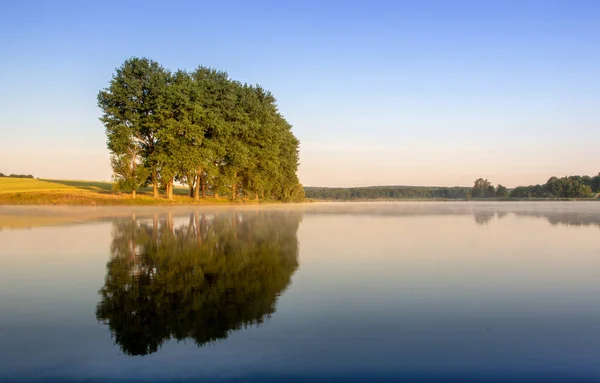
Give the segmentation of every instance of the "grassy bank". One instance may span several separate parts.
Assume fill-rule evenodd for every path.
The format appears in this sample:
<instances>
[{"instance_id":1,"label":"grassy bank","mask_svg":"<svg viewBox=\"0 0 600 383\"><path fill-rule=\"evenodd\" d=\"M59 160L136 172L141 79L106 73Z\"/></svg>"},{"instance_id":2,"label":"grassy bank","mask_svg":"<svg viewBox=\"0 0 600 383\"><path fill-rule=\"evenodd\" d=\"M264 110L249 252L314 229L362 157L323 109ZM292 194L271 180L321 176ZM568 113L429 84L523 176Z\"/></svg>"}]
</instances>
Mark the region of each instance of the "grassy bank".
<instances>
[{"instance_id":1,"label":"grassy bank","mask_svg":"<svg viewBox=\"0 0 600 383\"><path fill-rule=\"evenodd\" d=\"M189 190L184 187L174 187L174 200L168 200L163 196L157 199L153 198L151 188L144 188L138 191L138 195L134 200L129 193L115 193L112 189L112 184L108 182L61 180L45 180L1 177L0 182L0 205L58 205L81 206L120 206L203 205L226 204L256 204L266 201L242 200L232 202L226 195L218 199L210 197L196 201L189 197ZM462 199L431 198L364 198L330 199L307 198L305 202L351 202L386 201L458 201ZM470 201L547 201L592 200L599 201L600 194L596 194L593 198L566 199L556 198L505 198L473 199Z\"/></svg>"},{"instance_id":2,"label":"grassy bank","mask_svg":"<svg viewBox=\"0 0 600 383\"><path fill-rule=\"evenodd\" d=\"M195 205L218 204L230 204L234 202L225 197L217 199L210 197L196 201L189 197L187 188L174 188L174 200L168 200L162 196L158 199L152 198L150 189L144 189L138 192L138 196L134 200L130 194L112 192L112 183L91 181L49 180L6 178L0 178L0 205L63 205L80 206L151 205L157 206L164 205ZM250 200L235 202L236 203L254 204L259 202Z\"/></svg>"}]
</instances>

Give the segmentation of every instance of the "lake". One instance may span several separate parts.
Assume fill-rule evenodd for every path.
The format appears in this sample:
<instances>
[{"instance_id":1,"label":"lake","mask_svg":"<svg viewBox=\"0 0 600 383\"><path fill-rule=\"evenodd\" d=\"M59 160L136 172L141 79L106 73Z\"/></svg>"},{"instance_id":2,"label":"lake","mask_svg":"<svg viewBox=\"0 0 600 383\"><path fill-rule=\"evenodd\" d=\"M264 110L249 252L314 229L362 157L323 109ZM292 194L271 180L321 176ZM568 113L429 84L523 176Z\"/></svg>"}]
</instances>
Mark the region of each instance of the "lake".
<instances>
[{"instance_id":1,"label":"lake","mask_svg":"<svg viewBox=\"0 0 600 383\"><path fill-rule=\"evenodd\" d=\"M380 203L319 203L299 205L183 208L136 208L0 207L0 381L180 381L274 382L291 381L600 381L600 202L384 202Z\"/></svg>"}]
</instances>

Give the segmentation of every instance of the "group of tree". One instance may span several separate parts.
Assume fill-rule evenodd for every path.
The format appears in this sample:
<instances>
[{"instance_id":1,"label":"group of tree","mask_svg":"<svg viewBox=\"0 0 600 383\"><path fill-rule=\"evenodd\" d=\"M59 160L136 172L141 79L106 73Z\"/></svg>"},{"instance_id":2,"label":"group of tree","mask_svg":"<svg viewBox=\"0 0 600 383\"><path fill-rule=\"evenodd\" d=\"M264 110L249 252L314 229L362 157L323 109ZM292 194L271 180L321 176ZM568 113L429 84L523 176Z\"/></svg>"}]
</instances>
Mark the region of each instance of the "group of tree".
<instances>
[{"instance_id":1,"label":"group of tree","mask_svg":"<svg viewBox=\"0 0 600 383\"><path fill-rule=\"evenodd\" d=\"M333 188L323 187L304 187L306 197L313 199L338 200L382 199L466 199L470 191L470 188L464 187L441 187L397 186L376 186L372 187Z\"/></svg>"},{"instance_id":2,"label":"group of tree","mask_svg":"<svg viewBox=\"0 0 600 383\"><path fill-rule=\"evenodd\" d=\"M588 176L579 176L551 177L545 184L541 184L526 186L519 186L513 189L510 194L510 198L585 198L590 197L600 192L600 173L594 177Z\"/></svg>"},{"instance_id":3,"label":"group of tree","mask_svg":"<svg viewBox=\"0 0 600 383\"><path fill-rule=\"evenodd\" d=\"M232 198L270 199L286 201L302 200L304 193L297 176L299 142L291 131L291 126L279 112L274 96L260 86L249 85L231 79L226 72L201 66L192 71L177 70L173 72L146 58L132 58L125 61L116 71L108 87L98 93L98 104L104 113L101 119L106 129L107 145L110 151L115 185L121 190L131 191L133 197L141 186L152 185L154 197L159 198L159 188L165 191L167 198L173 198L173 187L176 182L187 185L191 196L198 199L209 194L216 197L227 194Z\"/></svg>"},{"instance_id":4,"label":"group of tree","mask_svg":"<svg viewBox=\"0 0 600 383\"><path fill-rule=\"evenodd\" d=\"M105 283L100 291L101 299L97 306L96 315L98 320L107 324L115 341L126 355L144 355L154 353L169 339L183 340L191 339L199 346L227 338L231 332L250 325L263 323L275 311L277 300L289 284L292 276L298 266L298 252L297 231L302 213L290 212L261 211L254 213L224 212L215 214L191 213L188 223L178 225L171 215L155 215L153 219L123 218L114 221L111 259L107 262Z\"/></svg>"},{"instance_id":5,"label":"group of tree","mask_svg":"<svg viewBox=\"0 0 600 383\"><path fill-rule=\"evenodd\" d=\"M504 186L499 184L495 187L486 179L480 178L475 180L473 188L471 189L469 197L472 198L505 198L509 197L509 190Z\"/></svg>"},{"instance_id":6,"label":"group of tree","mask_svg":"<svg viewBox=\"0 0 600 383\"><path fill-rule=\"evenodd\" d=\"M500 184L496 186L486 179L480 178L475 181L473 187L434 187L412 186L383 186L340 188L316 187L305 187L305 197L313 199L336 200L387 199L455 199L459 200L478 199L504 199L513 198L517 199L530 198L589 198L600 192L600 173L595 176L566 176L561 178L551 177L544 185L519 186L511 190Z\"/></svg>"},{"instance_id":7,"label":"group of tree","mask_svg":"<svg viewBox=\"0 0 600 383\"><path fill-rule=\"evenodd\" d=\"M480 178L476 180L470 194L470 198L494 198L498 199L515 198L523 199L538 198L589 198L600 192L600 173L594 177L588 176L567 176L560 178L556 177L552 177L544 184L525 186L519 186L511 190L501 185L494 186L486 179Z\"/></svg>"},{"instance_id":8,"label":"group of tree","mask_svg":"<svg viewBox=\"0 0 600 383\"><path fill-rule=\"evenodd\" d=\"M15 178L34 178L34 176L29 174L26 175L22 174L14 174L6 175L0 172L0 177Z\"/></svg>"}]
</instances>

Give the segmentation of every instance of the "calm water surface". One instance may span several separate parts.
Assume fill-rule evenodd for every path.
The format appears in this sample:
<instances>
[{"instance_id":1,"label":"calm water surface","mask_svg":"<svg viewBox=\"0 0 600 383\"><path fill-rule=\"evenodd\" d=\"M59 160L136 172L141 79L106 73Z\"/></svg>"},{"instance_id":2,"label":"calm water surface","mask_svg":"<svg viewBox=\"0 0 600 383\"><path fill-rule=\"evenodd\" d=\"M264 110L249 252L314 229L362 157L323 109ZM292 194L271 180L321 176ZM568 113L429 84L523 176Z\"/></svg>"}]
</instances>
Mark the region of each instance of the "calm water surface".
<instances>
[{"instance_id":1,"label":"calm water surface","mask_svg":"<svg viewBox=\"0 0 600 383\"><path fill-rule=\"evenodd\" d=\"M369 381L600 381L600 202L535 203L428 203L339 203L296 206L186 209L146 208L0 208L0 381Z\"/></svg>"}]
</instances>

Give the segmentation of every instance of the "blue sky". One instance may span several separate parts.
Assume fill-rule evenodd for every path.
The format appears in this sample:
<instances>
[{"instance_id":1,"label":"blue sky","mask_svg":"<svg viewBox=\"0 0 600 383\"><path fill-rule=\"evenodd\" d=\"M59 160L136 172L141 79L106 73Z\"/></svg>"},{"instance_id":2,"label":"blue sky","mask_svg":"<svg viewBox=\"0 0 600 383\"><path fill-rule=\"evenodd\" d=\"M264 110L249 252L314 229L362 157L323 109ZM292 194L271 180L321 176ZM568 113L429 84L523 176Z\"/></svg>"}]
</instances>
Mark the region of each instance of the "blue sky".
<instances>
[{"instance_id":1,"label":"blue sky","mask_svg":"<svg viewBox=\"0 0 600 383\"><path fill-rule=\"evenodd\" d=\"M597 144L600 140L600 1L302 1L119 1L86 2L1 1L0 11L0 172L21 172L43 177L109 180L111 172L95 95L107 85L115 68L132 55L151 57L170 69L210 66L225 70L235 79L264 86L276 95L282 113L288 119L301 143L300 179L305 185L342 186L385 184L469 185L480 176L508 186L543 182L552 175L599 173Z\"/></svg>"}]
</instances>

